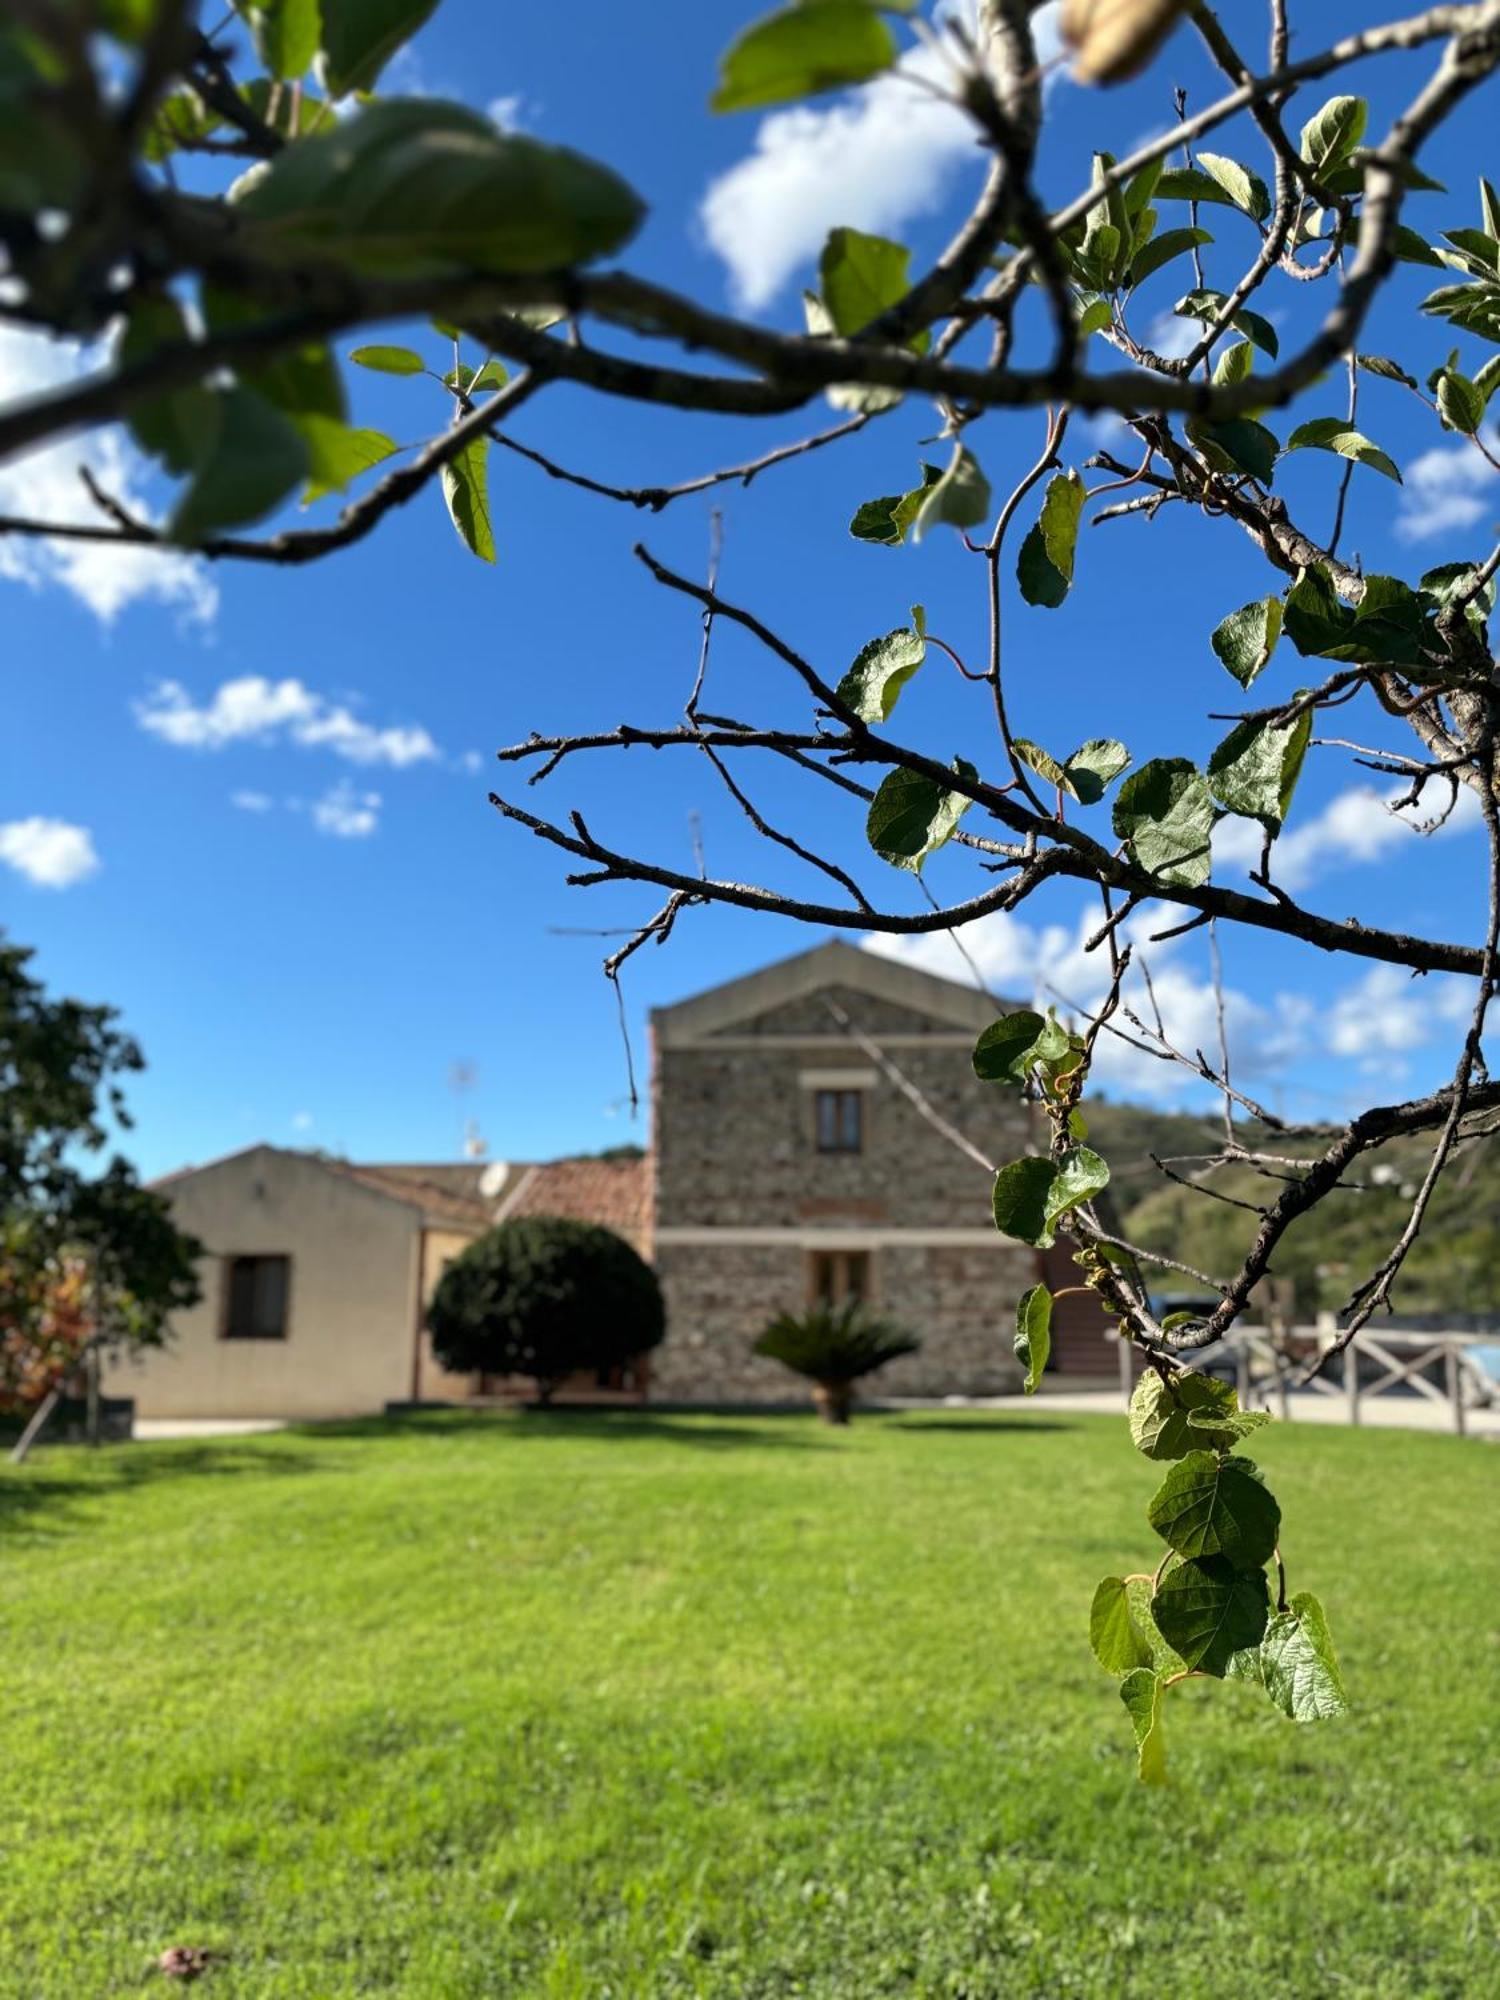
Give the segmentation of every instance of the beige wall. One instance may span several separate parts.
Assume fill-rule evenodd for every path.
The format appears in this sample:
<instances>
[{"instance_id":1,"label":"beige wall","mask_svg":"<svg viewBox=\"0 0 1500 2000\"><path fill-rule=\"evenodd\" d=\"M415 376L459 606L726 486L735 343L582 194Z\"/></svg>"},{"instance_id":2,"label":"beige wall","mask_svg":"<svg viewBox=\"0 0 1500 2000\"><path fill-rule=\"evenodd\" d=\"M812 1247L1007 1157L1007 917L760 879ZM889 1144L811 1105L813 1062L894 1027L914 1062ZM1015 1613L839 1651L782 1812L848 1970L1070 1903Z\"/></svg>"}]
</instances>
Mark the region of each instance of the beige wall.
<instances>
[{"instance_id":1,"label":"beige wall","mask_svg":"<svg viewBox=\"0 0 1500 2000\"><path fill-rule=\"evenodd\" d=\"M202 1240L209 1252L199 1267L204 1296L196 1307L174 1316L167 1349L113 1364L106 1371L107 1394L134 1396L140 1416L318 1417L378 1412L388 1400L410 1396L422 1233L419 1213L296 1154L260 1148L175 1180L167 1188L176 1222ZM284 1253L291 1258L287 1339L279 1340L222 1339L227 1255Z\"/></svg>"},{"instance_id":2,"label":"beige wall","mask_svg":"<svg viewBox=\"0 0 1500 2000\"><path fill-rule=\"evenodd\" d=\"M457 1374L444 1369L432 1354L430 1336L424 1327L420 1336L420 1370L417 1385L417 1398L426 1401L458 1401L477 1392L478 1378L472 1375ZM430 1229L425 1233L422 1256L422 1299L425 1306L446 1265L473 1240L462 1233Z\"/></svg>"}]
</instances>

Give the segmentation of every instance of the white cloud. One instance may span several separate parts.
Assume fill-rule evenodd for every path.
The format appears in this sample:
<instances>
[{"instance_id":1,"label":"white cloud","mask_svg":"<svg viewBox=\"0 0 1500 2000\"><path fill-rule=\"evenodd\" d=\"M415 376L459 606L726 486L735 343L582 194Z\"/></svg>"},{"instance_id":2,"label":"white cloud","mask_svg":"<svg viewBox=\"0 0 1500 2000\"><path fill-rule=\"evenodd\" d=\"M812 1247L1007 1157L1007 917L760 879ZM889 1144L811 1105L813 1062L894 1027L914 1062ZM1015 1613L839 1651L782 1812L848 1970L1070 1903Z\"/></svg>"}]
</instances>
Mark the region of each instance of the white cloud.
<instances>
[{"instance_id":1,"label":"white cloud","mask_svg":"<svg viewBox=\"0 0 1500 2000\"><path fill-rule=\"evenodd\" d=\"M816 256L831 228L841 225L889 234L940 204L953 170L964 160L983 161L973 123L956 105L935 95L930 85L952 86L947 64L932 49L920 45L904 57L898 69L825 108L794 107L777 111L760 121L753 152L708 185L698 215L709 244L728 267L732 293L741 308L765 306L803 264Z\"/></svg>"},{"instance_id":2,"label":"white cloud","mask_svg":"<svg viewBox=\"0 0 1500 2000\"><path fill-rule=\"evenodd\" d=\"M414 724L377 728L355 715L346 705L331 702L292 677L275 683L263 676L246 676L223 683L207 704L198 707L181 684L170 680L159 684L147 700L136 705L137 720L149 732L178 747L215 750L240 741L268 742L282 736L305 748L325 748L355 764L383 764L397 769L439 757L438 747L426 729Z\"/></svg>"},{"instance_id":3,"label":"white cloud","mask_svg":"<svg viewBox=\"0 0 1500 2000\"><path fill-rule=\"evenodd\" d=\"M0 575L35 589L53 585L69 591L106 625L134 602L152 602L178 609L194 622L207 622L217 609L218 592L202 562L187 555L139 546L10 537L0 538ZM134 514L153 517L145 492L149 466L120 430L111 429L47 446L0 466L0 511L64 525L108 525L89 498L78 474L86 465L102 488ZM46 393L99 365L99 358L76 343L52 341L30 332L0 327L0 401L7 404Z\"/></svg>"},{"instance_id":4,"label":"white cloud","mask_svg":"<svg viewBox=\"0 0 1500 2000\"><path fill-rule=\"evenodd\" d=\"M1324 1021L1328 1049L1336 1055L1358 1061L1363 1070L1398 1076L1405 1070L1401 1057L1430 1039L1435 1033L1467 1018L1475 1000L1472 983L1451 974L1417 978L1395 966L1378 964L1337 998Z\"/></svg>"},{"instance_id":5,"label":"white cloud","mask_svg":"<svg viewBox=\"0 0 1500 2000\"><path fill-rule=\"evenodd\" d=\"M377 830L382 799L378 792L357 790L348 780L343 780L314 802L311 808L313 823L318 831L338 838L359 838L371 836Z\"/></svg>"},{"instance_id":6,"label":"white cloud","mask_svg":"<svg viewBox=\"0 0 1500 2000\"><path fill-rule=\"evenodd\" d=\"M1086 1012L1099 1005L1111 977L1106 948L1087 953L1082 946L1098 924L1090 915L1072 929L1059 923L1036 927L1001 911L962 928L958 936L989 987L1001 999L1042 1005L1070 1003ZM1277 1074L1306 1050L1315 1010L1304 996L1281 993L1266 1005L1229 986L1224 997L1233 1074L1246 1081ZM1212 981L1183 962L1174 941L1145 948L1146 932L1161 925L1159 913L1141 912L1123 931L1145 953L1167 1036L1186 1052L1201 1048L1216 1060L1218 1028ZM1115 1094L1171 1100L1202 1087L1189 1070L1136 1048L1107 1032L1098 1042L1093 1075L1098 1085ZM954 942L944 933L914 937L869 937L865 948L968 984L974 976ZM1142 1021L1155 1022L1139 970L1127 976L1125 1003ZM1115 1024L1133 1037L1138 1033L1121 1015Z\"/></svg>"},{"instance_id":7,"label":"white cloud","mask_svg":"<svg viewBox=\"0 0 1500 2000\"><path fill-rule=\"evenodd\" d=\"M274 802L271 796L265 793L251 790L238 790L231 795L231 804L237 809L257 814L263 814L273 810Z\"/></svg>"},{"instance_id":8,"label":"white cloud","mask_svg":"<svg viewBox=\"0 0 1500 2000\"><path fill-rule=\"evenodd\" d=\"M65 889L94 875L100 864L89 829L57 819L35 816L0 825L0 859L37 887Z\"/></svg>"},{"instance_id":9,"label":"white cloud","mask_svg":"<svg viewBox=\"0 0 1500 2000\"><path fill-rule=\"evenodd\" d=\"M1383 793L1372 786L1355 787L1334 798L1317 816L1281 835L1272 849L1272 879L1285 890L1297 891L1331 868L1373 862L1383 858L1417 831L1421 820L1436 813L1448 792L1433 793L1429 815L1393 812L1391 803L1403 794L1403 786ZM1212 838L1215 866L1258 866L1264 838L1258 823L1233 815L1220 822ZM1480 824L1479 799L1465 787L1454 809L1434 837L1463 833Z\"/></svg>"},{"instance_id":10,"label":"white cloud","mask_svg":"<svg viewBox=\"0 0 1500 2000\"><path fill-rule=\"evenodd\" d=\"M311 1130L314 1124L314 1118L311 1112L304 1110L294 1114L291 1120L291 1127L294 1132L302 1133Z\"/></svg>"},{"instance_id":11,"label":"white cloud","mask_svg":"<svg viewBox=\"0 0 1500 2000\"><path fill-rule=\"evenodd\" d=\"M1446 533L1458 533L1471 528L1495 511L1496 497L1494 490L1495 473L1478 451L1469 445L1456 444L1431 448L1406 467L1405 481L1394 526L1399 537L1409 542L1428 540Z\"/></svg>"}]
</instances>

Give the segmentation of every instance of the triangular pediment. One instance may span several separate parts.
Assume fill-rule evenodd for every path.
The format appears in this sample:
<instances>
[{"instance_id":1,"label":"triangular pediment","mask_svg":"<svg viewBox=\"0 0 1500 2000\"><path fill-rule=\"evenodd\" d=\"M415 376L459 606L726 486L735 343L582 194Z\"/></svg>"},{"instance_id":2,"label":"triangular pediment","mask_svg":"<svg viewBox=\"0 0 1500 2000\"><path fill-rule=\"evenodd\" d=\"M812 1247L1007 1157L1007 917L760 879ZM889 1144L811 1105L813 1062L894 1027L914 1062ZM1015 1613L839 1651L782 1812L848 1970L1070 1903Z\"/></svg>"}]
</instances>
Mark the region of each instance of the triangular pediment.
<instances>
[{"instance_id":1,"label":"triangular pediment","mask_svg":"<svg viewBox=\"0 0 1500 2000\"><path fill-rule=\"evenodd\" d=\"M979 991L914 966L835 939L691 997L675 1005L653 1011L652 1024L660 1047L702 1042L728 1034L759 1033L826 1034L834 1030L834 1019L819 1002L824 995L841 1005L851 998L869 1003L867 1008L845 1007L851 1015L877 1007L881 1018L863 1024L878 1031L915 1032L935 1030L977 1035L1001 1010L999 1003Z\"/></svg>"}]
</instances>

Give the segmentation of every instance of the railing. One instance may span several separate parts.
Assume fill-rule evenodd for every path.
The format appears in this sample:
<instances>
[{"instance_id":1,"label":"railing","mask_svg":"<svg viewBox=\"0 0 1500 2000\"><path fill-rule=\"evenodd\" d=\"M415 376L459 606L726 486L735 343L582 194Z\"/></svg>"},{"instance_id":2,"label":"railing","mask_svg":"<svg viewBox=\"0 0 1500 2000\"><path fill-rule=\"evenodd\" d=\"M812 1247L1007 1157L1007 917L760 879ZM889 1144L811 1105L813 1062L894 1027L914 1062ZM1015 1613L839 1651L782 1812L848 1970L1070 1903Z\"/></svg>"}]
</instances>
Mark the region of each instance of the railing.
<instances>
[{"instance_id":1,"label":"railing","mask_svg":"<svg viewBox=\"0 0 1500 2000\"><path fill-rule=\"evenodd\" d=\"M1363 1402L1401 1386L1449 1410L1455 1434L1466 1435L1468 1407L1489 1403L1500 1387L1470 1350L1500 1344L1491 1336L1457 1332L1358 1331L1329 1370L1306 1379L1313 1360L1332 1346L1334 1337L1316 1329L1297 1329L1278 1337L1267 1329L1237 1328L1212 1353L1233 1360L1239 1397L1244 1407L1275 1406L1281 1418L1291 1419L1293 1385L1325 1396L1344 1399L1349 1423L1359 1425ZM1375 1363L1374 1376L1361 1362ZM1432 1371L1440 1371L1441 1383L1430 1378Z\"/></svg>"}]
</instances>

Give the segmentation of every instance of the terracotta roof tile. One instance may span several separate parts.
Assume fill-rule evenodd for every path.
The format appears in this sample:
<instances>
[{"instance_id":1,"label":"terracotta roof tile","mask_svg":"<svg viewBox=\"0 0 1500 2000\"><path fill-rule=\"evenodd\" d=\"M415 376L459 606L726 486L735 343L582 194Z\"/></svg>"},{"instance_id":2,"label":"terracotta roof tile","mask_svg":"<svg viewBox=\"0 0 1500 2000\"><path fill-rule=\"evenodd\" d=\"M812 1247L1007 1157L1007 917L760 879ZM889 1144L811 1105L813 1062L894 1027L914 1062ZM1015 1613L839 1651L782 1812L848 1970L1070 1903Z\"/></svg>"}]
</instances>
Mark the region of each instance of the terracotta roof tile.
<instances>
[{"instance_id":1,"label":"terracotta roof tile","mask_svg":"<svg viewBox=\"0 0 1500 2000\"><path fill-rule=\"evenodd\" d=\"M531 1168L502 1202L496 1218L506 1220L521 1216L554 1215L598 1223L620 1234L645 1258L651 1255L650 1199L651 1181L649 1157L624 1160L606 1160L595 1158L563 1159Z\"/></svg>"}]
</instances>

